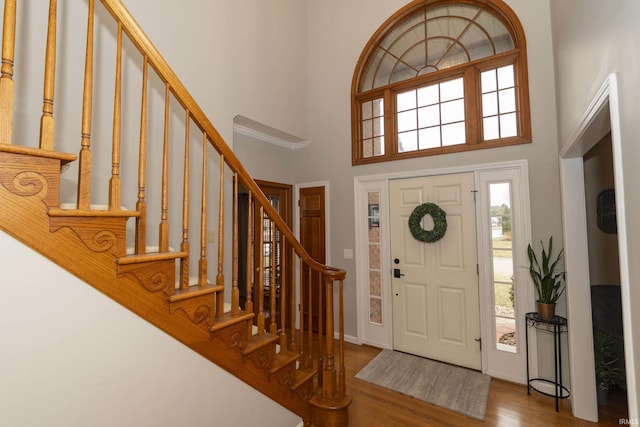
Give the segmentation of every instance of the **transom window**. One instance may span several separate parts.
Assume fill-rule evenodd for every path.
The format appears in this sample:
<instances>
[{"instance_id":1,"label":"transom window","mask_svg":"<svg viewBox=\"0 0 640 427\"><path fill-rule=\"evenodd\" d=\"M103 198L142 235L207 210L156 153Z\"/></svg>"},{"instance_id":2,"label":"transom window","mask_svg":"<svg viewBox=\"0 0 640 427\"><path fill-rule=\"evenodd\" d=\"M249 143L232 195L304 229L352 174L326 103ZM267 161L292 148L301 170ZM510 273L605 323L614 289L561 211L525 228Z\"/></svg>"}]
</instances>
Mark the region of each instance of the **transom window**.
<instances>
[{"instance_id":1,"label":"transom window","mask_svg":"<svg viewBox=\"0 0 640 427\"><path fill-rule=\"evenodd\" d=\"M352 89L352 164L368 163L531 142L526 67L526 51L524 34L516 15L500 0L486 1L419 0L411 3L387 20L370 40L362 54L355 72Z\"/></svg>"}]
</instances>

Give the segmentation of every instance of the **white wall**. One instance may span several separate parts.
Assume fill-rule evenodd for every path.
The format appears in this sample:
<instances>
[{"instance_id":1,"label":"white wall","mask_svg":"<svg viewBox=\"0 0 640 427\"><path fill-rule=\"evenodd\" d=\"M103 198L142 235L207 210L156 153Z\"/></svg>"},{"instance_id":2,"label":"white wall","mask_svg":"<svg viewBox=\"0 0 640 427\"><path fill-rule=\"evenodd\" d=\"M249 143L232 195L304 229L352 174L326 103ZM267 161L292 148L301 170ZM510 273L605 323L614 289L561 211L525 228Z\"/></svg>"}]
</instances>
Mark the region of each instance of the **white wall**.
<instances>
[{"instance_id":1,"label":"white wall","mask_svg":"<svg viewBox=\"0 0 640 427\"><path fill-rule=\"evenodd\" d=\"M295 183L293 173L294 164L293 163L293 150L285 147L280 147L240 133L235 132L234 135L234 154L237 156L251 176L255 179L288 184L292 185Z\"/></svg>"},{"instance_id":2,"label":"white wall","mask_svg":"<svg viewBox=\"0 0 640 427\"><path fill-rule=\"evenodd\" d=\"M624 194L616 194L616 202L625 218L627 226L620 255L628 258L628 286L623 286L623 312L628 320L625 324L625 352L627 367L627 386L634 391L632 396L638 396L637 389L640 382L640 312L637 308L640 304L640 265L637 261L640 256L640 200L637 196L637 185L640 179L638 136L640 132L638 97L640 90L640 59L638 47L640 43L640 28L637 24L640 19L640 3L633 0L618 0L606 2L595 0L565 0L551 3L551 8L556 76L559 140L560 147L571 142L572 133L597 92L611 73L616 73L618 85L620 122L619 137L621 145L619 155L614 155L614 162L619 160L620 174L615 185L624 184ZM638 417L640 403L632 398L629 403L629 417Z\"/></svg>"},{"instance_id":3,"label":"white wall","mask_svg":"<svg viewBox=\"0 0 640 427\"><path fill-rule=\"evenodd\" d=\"M533 241L547 240L550 235L561 246L560 196L557 145L552 50L548 3L543 1L513 0L506 1L519 16L527 37L533 143L524 145L351 167L351 113L350 98L352 79L357 60L369 39L384 21L409 1L403 0L354 0L346 2L341 0L309 1L309 123L311 146L295 152L296 182L307 182L329 179L331 187L331 217L352 218L354 214L354 199L353 178L357 176L478 164L527 158L529 162ZM347 335L356 335L356 318L355 261L343 259L343 248L354 248L355 242L354 223L349 221L332 221L331 248L333 264L348 271L345 286L345 327Z\"/></svg>"},{"instance_id":4,"label":"white wall","mask_svg":"<svg viewBox=\"0 0 640 427\"><path fill-rule=\"evenodd\" d=\"M299 425L300 418L183 345L4 233L0 232L0 344L0 426L19 426L81 427L90 426L207 426L216 425L244 427L250 425L281 427Z\"/></svg>"},{"instance_id":5,"label":"white wall","mask_svg":"<svg viewBox=\"0 0 640 427\"><path fill-rule=\"evenodd\" d=\"M307 123L306 25L306 2L287 0L246 0L240 1L218 0L206 1L137 0L123 2L204 110L225 139L230 143L232 134L233 114L237 113L285 132L304 137L308 134Z\"/></svg>"}]
</instances>

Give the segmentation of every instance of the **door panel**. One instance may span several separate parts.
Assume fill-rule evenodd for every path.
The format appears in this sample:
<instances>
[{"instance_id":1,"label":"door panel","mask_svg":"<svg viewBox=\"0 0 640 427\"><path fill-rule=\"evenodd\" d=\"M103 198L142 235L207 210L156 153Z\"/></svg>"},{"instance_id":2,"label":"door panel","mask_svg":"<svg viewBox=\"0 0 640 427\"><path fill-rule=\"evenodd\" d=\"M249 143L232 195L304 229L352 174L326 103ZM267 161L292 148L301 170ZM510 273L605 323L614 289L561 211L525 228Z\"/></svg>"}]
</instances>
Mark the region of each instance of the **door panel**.
<instances>
[{"instance_id":1,"label":"door panel","mask_svg":"<svg viewBox=\"0 0 640 427\"><path fill-rule=\"evenodd\" d=\"M425 287L419 284L411 284L407 283L405 286L405 291L403 297L404 314L406 317L406 332L419 337L427 337L427 325L428 321L427 316L427 297Z\"/></svg>"},{"instance_id":2,"label":"door panel","mask_svg":"<svg viewBox=\"0 0 640 427\"><path fill-rule=\"evenodd\" d=\"M475 340L480 338L475 214L473 173L394 180L390 182L390 197L391 251L394 268L400 268L401 276L393 278L393 312L394 348L403 351L476 369L481 368L481 356L479 343ZM417 205L428 202L435 203L446 212L447 231L444 237L437 242L429 243L416 240L409 231L408 218ZM423 219L422 226L426 231L433 228L433 219L427 214Z\"/></svg>"},{"instance_id":3,"label":"door panel","mask_svg":"<svg viewBox=\"0 0 640 427\"><path fill-rule=\"evenodd\" d=\"M300 212L300 243L314 260L322 264L326 264L325 237L325 196L324 187L315 187L301 188L299 192ZM318 332L319 314L325 305L326 298L323 291L319 297L321 278L318 273L309 274L309 268L304 264L302 277L305 282L301 297L305 322L311 310L312 331ZM309 307L309 296L306 292L311 289L311 307Z\"/></svg>"}]
</instances>

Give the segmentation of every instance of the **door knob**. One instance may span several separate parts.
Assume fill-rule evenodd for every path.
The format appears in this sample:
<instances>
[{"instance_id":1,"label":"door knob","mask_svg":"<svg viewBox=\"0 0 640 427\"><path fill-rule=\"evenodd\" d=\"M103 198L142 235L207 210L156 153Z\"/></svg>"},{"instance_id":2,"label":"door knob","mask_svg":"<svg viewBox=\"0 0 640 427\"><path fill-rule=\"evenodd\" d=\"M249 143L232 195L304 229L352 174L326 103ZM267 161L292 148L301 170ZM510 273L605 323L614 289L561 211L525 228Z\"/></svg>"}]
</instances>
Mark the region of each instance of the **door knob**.
<instances>
[{"instance_id":1,"label":"door knob","mask_svg":"<svg viewBox=\"0 0 640 427\"><path fill-rule=\"evenodd\" d=\"M393 270L393 274L394 278L399 278L405 275L399 271L401 270L398 268L394 268Z\"/></svg>"}]
</instances>

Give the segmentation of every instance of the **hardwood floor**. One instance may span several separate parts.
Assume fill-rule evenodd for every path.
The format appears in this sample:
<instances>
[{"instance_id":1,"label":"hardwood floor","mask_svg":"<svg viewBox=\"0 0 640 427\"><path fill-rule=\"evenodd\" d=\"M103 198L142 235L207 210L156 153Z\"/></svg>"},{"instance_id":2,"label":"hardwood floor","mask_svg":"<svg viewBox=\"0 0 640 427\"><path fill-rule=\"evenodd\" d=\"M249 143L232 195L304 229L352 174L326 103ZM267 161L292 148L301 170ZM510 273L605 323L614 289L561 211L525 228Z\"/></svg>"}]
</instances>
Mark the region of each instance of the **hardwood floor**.
<instances>
[{"instance_id":1,"label":"hardwood floor","mask_svg":"<svg viewBox=\"0 0 640 427\"><path fill-rule=\"evenodd\" d=\"M535 392L528 396L526 386L492 379L485 421L482 422L442 408L354 378L361 369L382 350L372 347L345 343L345 359L347 388L353 393L353 401L349 409L349 425L357 427L403 427L454 426L506 426L510 427L525 426L620 426L619 418L627 418L626 395L622 392L615 393L609 397L609 405L599 407L600 423L593 423L575 418L571 415L570 403L567 399L560 401L560 412L555 412L554 399Z\"/></svg>"}]
</instances>

